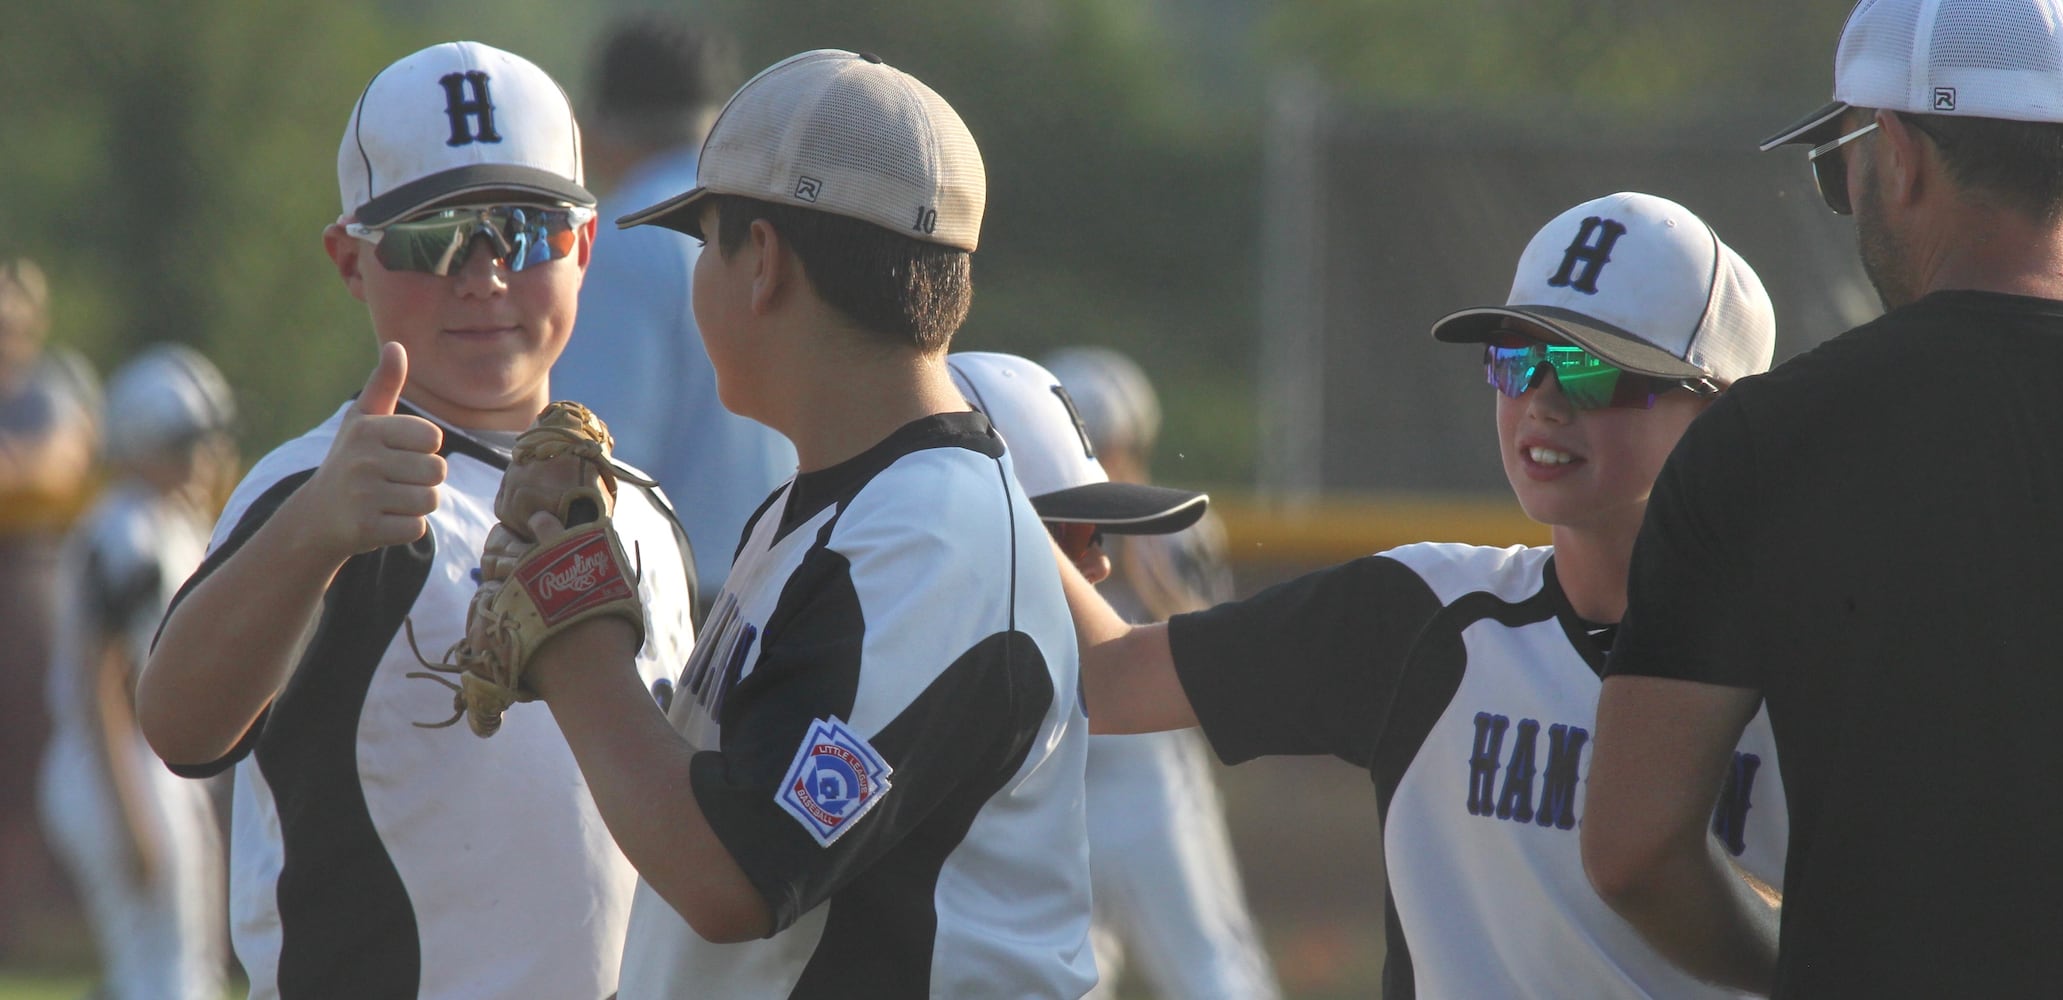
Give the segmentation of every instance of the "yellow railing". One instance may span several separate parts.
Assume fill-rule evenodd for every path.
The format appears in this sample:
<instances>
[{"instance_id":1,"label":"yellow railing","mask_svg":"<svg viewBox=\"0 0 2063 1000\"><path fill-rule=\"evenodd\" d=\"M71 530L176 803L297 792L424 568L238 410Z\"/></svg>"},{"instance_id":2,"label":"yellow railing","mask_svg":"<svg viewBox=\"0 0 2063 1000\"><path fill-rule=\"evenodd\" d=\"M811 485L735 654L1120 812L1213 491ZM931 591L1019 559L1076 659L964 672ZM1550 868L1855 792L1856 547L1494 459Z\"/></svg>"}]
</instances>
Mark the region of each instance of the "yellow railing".
<instances>
[{"instance_id":1,"label":"yellow railing","mask_svg":"<svg viewBox=\"0 0 2063 1000\"><path fill-rule=\"evenodd\" d=\"M1230 555L1234 563L1330 564L1419 541L1444 541L1496 545L1548 543L1548 528L1528 519L1511 499L1473 495L1386 494L1328 495L1306 502L1279 502L1229 492L1213 492L1212 507L1223 518L1230 541Z\"/></svg>"}]
</instances>

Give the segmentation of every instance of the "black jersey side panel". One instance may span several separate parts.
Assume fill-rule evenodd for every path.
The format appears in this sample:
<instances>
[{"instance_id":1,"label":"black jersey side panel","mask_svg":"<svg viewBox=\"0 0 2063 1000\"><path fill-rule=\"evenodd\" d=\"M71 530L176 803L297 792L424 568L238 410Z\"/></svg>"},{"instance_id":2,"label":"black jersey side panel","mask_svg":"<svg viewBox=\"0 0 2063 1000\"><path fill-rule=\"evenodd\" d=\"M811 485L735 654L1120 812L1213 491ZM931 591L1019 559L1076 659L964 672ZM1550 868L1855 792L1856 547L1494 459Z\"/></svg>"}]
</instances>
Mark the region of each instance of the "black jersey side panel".
<instances>
[{"instance_id":1,"label":"black jersey side panel","mask_svg":"<svg viewBox=\"0 0 2063 1000\"><path fill-rule=\"evenodd\" d=\"M282 931L278 981L283 1000L320 997L401 998L416 996L420 972L419 935L406 890L373 824L357 773L357 727L366 694L379 663L425 583L435 548L433 532L414 543L362 554L347 562L326 594L324 616L294 675L274 703L256 745L256 762L275 798L285 858L276 888Z\"/></svg>"},{"instance_id":2,"label":"black jersey side panel","mask_svg":"<svg viewBox=\"0 0 2063 1000\"><path fill-rule=\"evenodd\" d=\"M967 821L992 792L963 784L1003 756L1021 761L1029 748L1024 731L995 732L994 719L1042 718L1053 697L1045 663L1026 636L998 632L959 657L871 741L895 769L893 790L860 824L826 849L772 804L801 736L823 712L849 718L859 681L865 625L848 563L837 551L818 545L785 584L779 607L769 618L758 664L722 700L722 754L699 754L694 763L693 786L713 829L764 895L778 931L832 896L894 848L912 826L937 823L931 811L956 801L969 808ZM934 871L958 840L957 833L931 862ZM1015 773L1015 764L992 776L999 784ZM761 761L762 769L746 774L741 761ZM947 720L968 720L969 726L940 727ZM835 529L836 519L819 530L826 536Z\"/></svg>"},{"instance_id":3,"label":"black jersey side panel","mask_svg":"<svg viewBox=\"0 0 2063 1000\"><path fill-rule=\"evenodd\" d=\"M905 766L896 772L897 787L867 821L909 831L831 897L822 937L792 995L797 998L844 997L859 992L871 997L927 997L936 929L935 886L948 857L961 844L982 808L1018 771L1032 748L1036 727L996 733L995 718L1042 718L1055 695L1043 656L1032 639L1019 631L993 635L954 662L899 716L879 733L873 745L890 761L953 762L952 768Z\"/></svg>"},{"instance_id":4,"label":"black jersey side panel","mask_svg":"<svg viewBox=\"0 0 2063 1000\"><path fill-rule=\"evenodd\" d=\"M814 867L825 850L790 821L767 825L764 815L786 773L796 740L822 712L849 719L858 688L864 636L863 614L846 558L821 544L837 524L835 517L821 528L819 541L785 582L780 598L764 629L761 654L753 671L732 686L729 677L717 678L723 753L699 753L692 763L692 789L712 827L765 899L776 931L787 929L808 907L792 883L779 875Z\"/></svg>"}]
</instances>

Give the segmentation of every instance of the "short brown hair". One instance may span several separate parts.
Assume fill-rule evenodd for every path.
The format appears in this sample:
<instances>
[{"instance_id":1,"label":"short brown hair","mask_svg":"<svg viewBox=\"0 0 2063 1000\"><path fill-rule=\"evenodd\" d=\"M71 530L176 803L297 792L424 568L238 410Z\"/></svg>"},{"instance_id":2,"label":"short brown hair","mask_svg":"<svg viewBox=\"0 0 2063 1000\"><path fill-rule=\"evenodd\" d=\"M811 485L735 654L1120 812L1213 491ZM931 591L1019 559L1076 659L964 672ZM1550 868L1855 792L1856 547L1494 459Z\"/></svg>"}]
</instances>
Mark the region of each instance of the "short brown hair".
<instances>
[{"instance_id":1,"label":"short brown hair","mask_svg":"<svg viewBox=\"0 0 2063 1000\"><path fill-rule=\"evenodd\" d=\"M1934 142L1952 178L1963 187L1992 196L2005 206L2046 224L2063 218L2063 124L2012 121L1988 118L1900 113L1900 117Z\"/></svg>"},{"instance_id":2,"label":"short brown hair","mask_svg":"<svg viewBox=\"0 0 2063 1000\"><path fill-rule=\"evenodd\" d=\"M970 310L972 295L970 254L965 251L908 237L857 219L732 195L717 195L714 200L718 215L716 246L727 259L745 243L754 220L766 220L794 250L818 296L857 325L927 353L943 352Z\"/></svg>"}]
</instances>

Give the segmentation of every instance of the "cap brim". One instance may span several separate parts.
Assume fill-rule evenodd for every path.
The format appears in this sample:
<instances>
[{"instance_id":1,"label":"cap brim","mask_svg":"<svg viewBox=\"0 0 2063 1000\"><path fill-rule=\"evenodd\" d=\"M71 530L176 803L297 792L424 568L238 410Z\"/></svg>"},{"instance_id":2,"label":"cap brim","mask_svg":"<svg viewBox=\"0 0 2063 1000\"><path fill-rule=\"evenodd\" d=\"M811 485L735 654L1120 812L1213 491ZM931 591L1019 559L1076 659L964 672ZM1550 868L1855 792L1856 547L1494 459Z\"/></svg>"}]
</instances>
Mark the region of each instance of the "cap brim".
<instances>
[{"instance_id":1,"label":"cap brim","mask_svg":"<svg viewBox=\"0 0 2063 1000\"><path fill-rule=\"evenodd\" d=\"M421 209L473 192L504 191L536 194L552 201L592 208L597 202L596 197L581 185L548 170L513 164L474 164L445 171L399 186L361 205L354 214L359 225L376 228L412 214Z\"/></svg>"},{"instance_id":2,"label":"cap brim","mask_svg":"<svg viewBox=\"0 0 2063 1000\"><path fill-rule=\"evenodd\" d=\"M1851 106L1843 101L1836 100L1820 108L1760 142L1759 147L1760 151L1768 151L1783 145L1802 143L1817 146L1836 137L1839 130L1839 118Z\"/></svg>"},{"instance_id":3,"label":"cap brim","mask_svg":"<svg viewBox=\"0 0 2063 1000\"><path fill-rule=\"evenodd\" d=\"M697 239L705 239L700 227L699 205L703 198L715 192L700 186L654 205L619 217L615 222L620 230L643 225L656 225L684 233Z\"/></svg>"},{"instance_id":4,"label":"cap brim","mask_svg":"<svg viewBox=\"0 0 2063 1000\"><path fill-rule=\"evenodd\" d=\"M1710 373L1611 325L1558 306L1524 306L1482 307L1458 311L1440 319L1433 327L1433 336L1441 341L1457 343L1486 341L1504 321L1515 320L1544 329L1625 371L1667 379L1709 379Z\"/></svg>"},{"instance_id":5,"label":"cap brim","mask_svg":"<svg viewBox=\"0 0 2063 1000\"><path fill-rule=\"evenodd\" d=\"M1208 495L1203 493L1147 484L1107 482L1093 483L1049 493L1032 498L1032 504L1042 520L1092 524L1114 534L1167 534L1182 530L1196 523L1208 508Z\"/></svg>"}]
</instances>

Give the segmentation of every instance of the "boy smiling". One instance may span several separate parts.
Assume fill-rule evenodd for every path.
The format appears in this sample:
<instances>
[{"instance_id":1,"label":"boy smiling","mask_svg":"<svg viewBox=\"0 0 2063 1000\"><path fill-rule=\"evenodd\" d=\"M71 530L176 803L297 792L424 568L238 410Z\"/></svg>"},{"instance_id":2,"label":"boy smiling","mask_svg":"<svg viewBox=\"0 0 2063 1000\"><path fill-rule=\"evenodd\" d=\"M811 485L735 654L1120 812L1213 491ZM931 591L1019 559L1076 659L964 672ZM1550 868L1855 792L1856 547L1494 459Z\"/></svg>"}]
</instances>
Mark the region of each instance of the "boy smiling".
<instances>
[{"instance_id":1,"label":"boy smiling","mask_svg":"<svg viewBox=\"0 0 2063 1000\"><path fill-rule=\"evenodd\" d=\"M614 991L635 873L607 837L564 738L548 713L514 713L494 741L434 724L448 696L424 680L407 632L431 655L459 638L510 443L549 400L549 369L568 339L595 224L571 109L559 86L528 60L475 42L438 44L401 59L371 79L353 111L337 157L343 216L323 231L323 245L347 290L367 306L380 357L362 392L322 424L266 455L237 488L216 526L207 559L178 595L138 687L138 718L154 750L179 773L202 777L236 766L231 889L232 937L255 996L600 997ZM670 512L658 495L626 487L619 496L616 529L640 551L651 626L635 667L649 697L685 661L691 641L688 554Z\"/></svg>"},{"instance_id":2,"label":"boy smiling","mask_svg":"<svg viewBox=\"0 0 2063 1000\"><path fill-rule=\"evenodd\" d=\"M1603 661L1624 606L1632 545L1656 474L1676 439L1725 385L1767 369L1774 346L1774 313L1757 277L1703 222L1679 205L1650 195L1622 193L1580 204L1547 224L1523 251L1507 304L1463 310L1438 321L1433 334L1445 342L1482 343L1502 464L1525 513L1551 527L1554 546L1497 548L1443 543L1413 544L1302 577L1238 601L1153 626L1127 627L1074 571L1062 569L1082 642L1084 687L1096 732L1140 732L1198 725L1227 764L1271 754L1330 754L1370 771L1382 817L1381 843L1389 875L1385 997L1684 997L1725 995L1675 968L1610 911L1586 882L1576 837ZM1771 879L1781 868L1786 822L1766 720L1745 736L1711 826L1726 851L1749 872Z\"/></svg>"}]
</instances>

